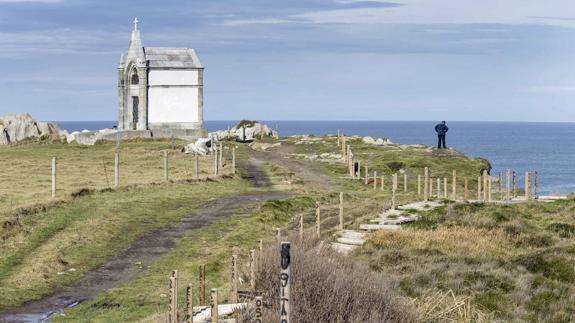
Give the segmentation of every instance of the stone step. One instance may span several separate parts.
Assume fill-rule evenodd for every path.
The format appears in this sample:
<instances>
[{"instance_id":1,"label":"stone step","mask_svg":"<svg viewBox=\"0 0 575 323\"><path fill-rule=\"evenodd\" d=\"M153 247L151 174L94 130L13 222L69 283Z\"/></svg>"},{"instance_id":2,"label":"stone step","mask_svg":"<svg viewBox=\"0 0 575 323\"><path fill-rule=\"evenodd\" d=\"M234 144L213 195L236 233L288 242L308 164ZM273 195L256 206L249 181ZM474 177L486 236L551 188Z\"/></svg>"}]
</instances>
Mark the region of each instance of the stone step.
<instances>
[{"instance_id":1,"label":"stone step","mask_svg":"<svg viewBox=\"0 0 575 323\"><path fill-rule=\"evenodd\" d=\"M361 224L359 229L371 231L378 230L397 230L401 229L401 226L399 225L371 224Z\"/></svg>"},{"instance_id":2,"label":"stone step","mask_svg":"<svg viewBox=\"0 0 575 323\"><path fill-rule=\"evenodd\" d=\"M343 238L360 239L364 239L367 234L364 232L355 231L351 230L344 230L340 232L339 233L339 237Z\"/></svg>"},{"instance_id":3,"label":"stone step","mask_svg":"<svg viewBox=\"0 0 575 323\"><path fill-rule=\"evenodd\" d=\"M442 205L442 203L430 201L427 202L421 201L420 202L416 202L404 205L398 207L399 210L407 210L411 209L418 210L429 210L438 207Z\"/></svg>"},{"instance_id":4,"label":"stone step","mask_svg":"<svg viewBox=\"0 0 575 323\"><path fill-rule=\"evenodd\" d=\"M359 246L354 245L344 244L336 242L332 242L334 243L331 243L331 247L336 251L345 254L347 254L357 248Z\"/></svg>"},{"instance_id":5,"label":"stone step","mask_svg":"<svg viewBox=\"0 0 575 323\"><path fill-rule=\"evenodd\" d=\"M361 246L365 243L365 239L359 238L351 238L339 237L341 238L337 238L337 242L343 244L352 245Z\"/></svg>"},{"instance_id":6,"label":"stone step","mask_svg":"<svg viewBox=\"0 0 575 323\"><path fill-rule=\"evenodd\" d=\"M378 218L370 220L370 222L385 225L399 225L407 223L414 222L418 220L418 216L409 216L407 217L400 217L396 219L382 218Z\"/></svg>"}]
</instances>

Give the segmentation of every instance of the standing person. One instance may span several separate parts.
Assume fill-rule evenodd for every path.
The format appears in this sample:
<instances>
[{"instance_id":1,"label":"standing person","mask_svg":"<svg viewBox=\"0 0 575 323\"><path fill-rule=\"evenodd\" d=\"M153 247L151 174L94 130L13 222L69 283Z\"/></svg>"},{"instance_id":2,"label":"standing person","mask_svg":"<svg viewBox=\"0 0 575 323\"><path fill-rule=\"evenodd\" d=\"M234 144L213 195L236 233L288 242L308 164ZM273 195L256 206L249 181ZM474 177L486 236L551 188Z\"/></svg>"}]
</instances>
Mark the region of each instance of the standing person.
<instances>
[{"instance_id":1,"label":"standing person","mask_svg":"<svg viewBox=\"0 0 575 323\"><path fill-rule=\"evenodd\" d=\"M445 141L446 135L449 129L447 126L445 121L442 121L442 122L436 125L435 128L436 133L437 131L438 139L438 149L441 149L443 145L444 150L446 147L446 143Z\"/></svg>"}]
</instances>

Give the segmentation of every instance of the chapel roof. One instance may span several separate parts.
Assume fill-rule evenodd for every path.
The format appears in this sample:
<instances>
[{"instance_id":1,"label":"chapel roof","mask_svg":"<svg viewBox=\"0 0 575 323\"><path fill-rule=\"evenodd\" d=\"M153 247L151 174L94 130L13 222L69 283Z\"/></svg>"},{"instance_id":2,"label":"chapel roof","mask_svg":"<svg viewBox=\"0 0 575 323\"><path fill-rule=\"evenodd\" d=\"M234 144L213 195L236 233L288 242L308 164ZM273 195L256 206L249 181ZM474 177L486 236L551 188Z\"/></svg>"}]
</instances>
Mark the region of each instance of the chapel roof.
<instances>
[{"instance_id":1,"label":"chapel roof","mask_svg":"<svg viewBox=\"0 0 575 323\"><path fill-rule=\"evenodd\" d=\"M157 47L144 47L145 58L148 62L148 66L151 68L203 68L203 67L194 49L188 48L179 48Z\"/></svg>"}]
</instances>

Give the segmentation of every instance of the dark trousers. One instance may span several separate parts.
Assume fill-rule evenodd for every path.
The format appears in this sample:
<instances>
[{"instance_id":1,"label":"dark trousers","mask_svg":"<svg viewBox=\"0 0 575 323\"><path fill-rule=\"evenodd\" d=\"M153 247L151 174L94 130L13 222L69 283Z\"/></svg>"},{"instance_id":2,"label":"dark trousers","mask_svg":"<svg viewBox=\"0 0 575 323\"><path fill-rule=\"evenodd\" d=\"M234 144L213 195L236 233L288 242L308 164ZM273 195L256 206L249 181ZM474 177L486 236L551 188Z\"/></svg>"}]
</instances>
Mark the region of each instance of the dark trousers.
<instances>
[{"instance_id":1,"label":"dark trousers","mask_svg":"<svg viewBox=\"0 0 575 323\"><path fill-rule=\"evenodd\" d=\"M438 148L442 148L442 145L444 149L446 148L446 144L445 141L446 135L438 135Z\"/></svg>"}]
</instances>

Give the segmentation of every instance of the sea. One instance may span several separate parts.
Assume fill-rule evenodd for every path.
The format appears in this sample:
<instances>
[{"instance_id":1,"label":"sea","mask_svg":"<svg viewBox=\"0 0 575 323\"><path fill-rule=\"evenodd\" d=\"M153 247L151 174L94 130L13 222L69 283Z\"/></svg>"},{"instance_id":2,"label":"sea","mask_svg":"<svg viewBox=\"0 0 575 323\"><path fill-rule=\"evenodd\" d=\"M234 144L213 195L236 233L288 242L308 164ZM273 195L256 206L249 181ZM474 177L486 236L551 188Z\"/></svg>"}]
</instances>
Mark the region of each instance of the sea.
<instances>
[{"instance_id":1,"label":"sea","mask_svg":"<svg viewBox=\"0 0 575 323\"><path fill-rule=\"evenodd\" d=\"M492 174L497 174L500 170L504 173L507 168L518 172L518 186L523 188L523 179L525 171L537 171L539 175L539 186L541 194L567 194L575 191L575 123L509 122L448 122L449 130L447 137L447 145L472 157L480 157L488 159L493 167ZM272 121L262 121L272 127L278 127L281 136L288 136L298 134L312 134L316 135L335 134L338 128L347 135L356 135L389 138L393 143L437 145L437 138L434 131L435 122L417 121ZM94 121L80 122L56 122L63 128L69 131L94 130L115 126L115 121ZM205 125L208 131L222 130L235 125L239 121L206 121Z\"/></svg>"}]
</instances>

